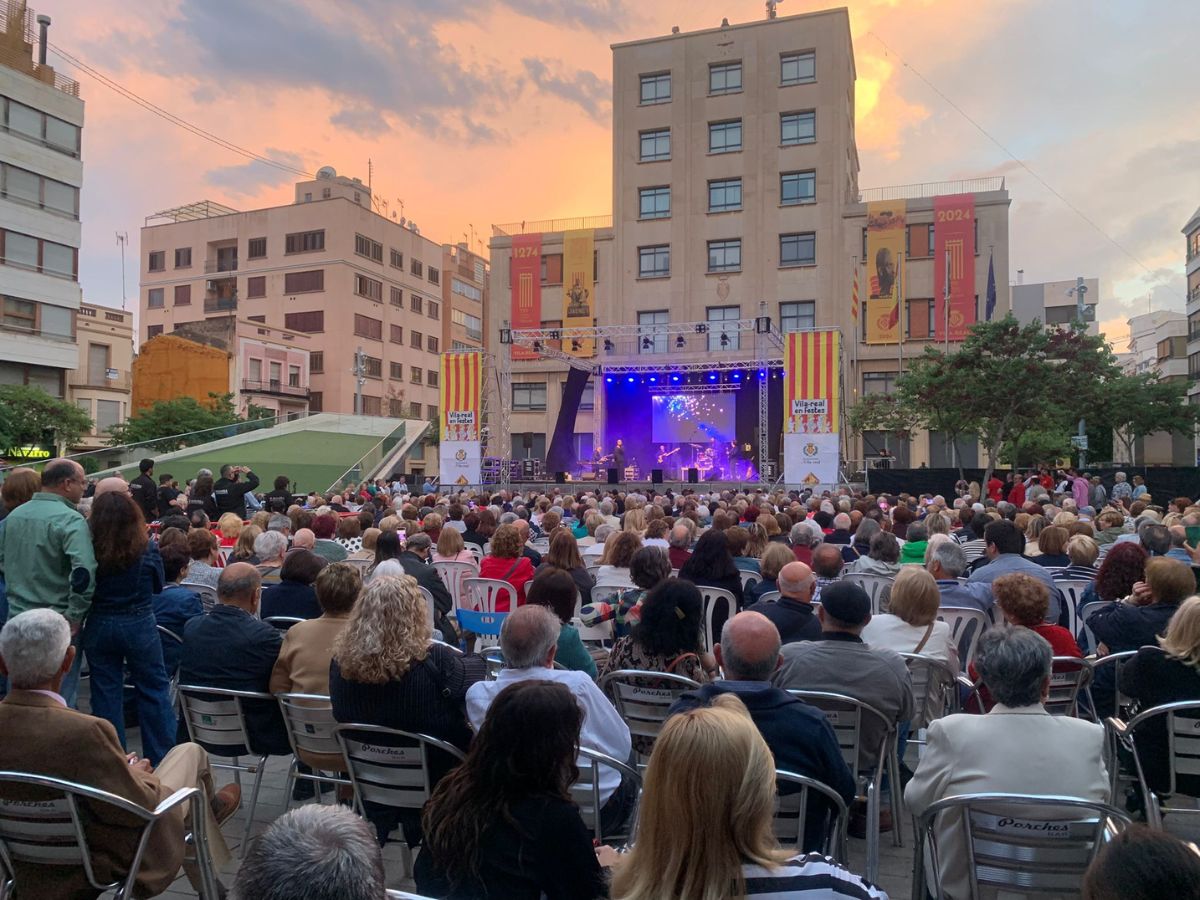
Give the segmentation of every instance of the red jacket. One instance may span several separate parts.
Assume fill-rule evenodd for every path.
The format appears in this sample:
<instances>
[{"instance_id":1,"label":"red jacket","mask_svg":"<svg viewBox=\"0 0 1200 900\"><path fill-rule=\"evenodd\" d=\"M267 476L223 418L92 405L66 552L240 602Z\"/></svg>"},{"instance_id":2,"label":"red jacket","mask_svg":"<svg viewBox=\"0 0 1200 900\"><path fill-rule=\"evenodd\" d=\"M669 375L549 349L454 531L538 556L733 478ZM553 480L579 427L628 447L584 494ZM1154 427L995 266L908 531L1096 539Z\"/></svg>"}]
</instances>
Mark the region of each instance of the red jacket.
<instances>
[{"instance_id":1,"label":"red jacket","mask_svg":"<svg viewBox=\"0 0 1200 900\"><path fill-rule=\"evenodd\" d=\"M525 601L525 589L527 584L535 576L531 560L523 556L515 560L490 556L483 557L480 566L479 577L506 581L516 589L518 596L517 605L523 605ZM495 612L511 612L507 598L499 598L496 604Z\"/></svg>"},{"instance_id":2,"label":"red jacket","mask_svg":"<svg viewBox=\"0 0 1200 900\"><path fill-rule=\"evenodd\" d=\"M1003 494L1003 483L1000 479L993 477L987 484L987 494L988 498L994 501L1001 501Z\"/></svg>"},{"instance_id":3,"label":"red jacket","mask_svg":"<svg viewBox=\"0 0 1200 900\"><path fill-rule=\"evenodd\" d=\"M1016 482L1008 496L1008 501L1019 508L1024 505L1026 498L1026 490L1024 482Z\"/></svg>"}]
</instances>

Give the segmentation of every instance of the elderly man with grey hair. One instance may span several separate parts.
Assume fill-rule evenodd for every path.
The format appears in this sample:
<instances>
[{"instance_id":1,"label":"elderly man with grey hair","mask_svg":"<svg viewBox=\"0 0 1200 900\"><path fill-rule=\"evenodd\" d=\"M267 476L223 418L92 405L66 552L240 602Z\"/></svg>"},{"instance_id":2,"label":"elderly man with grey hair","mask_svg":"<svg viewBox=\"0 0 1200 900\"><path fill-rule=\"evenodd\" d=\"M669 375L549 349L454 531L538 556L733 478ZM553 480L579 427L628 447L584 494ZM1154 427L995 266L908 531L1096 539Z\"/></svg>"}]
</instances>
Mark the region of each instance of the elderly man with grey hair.
<instances>
[{"instance_id":1,"label":"elderly man with grey hair","mask_svg":"<svg viewBox=\"0 0 1200 900\"><path fill-rule=\"evenodd\" d=\"M692 532L690 527L686 524L679 522L672 527L668 539L668 554L672 569L680 569L691 556L690 548L692 539Z\"/></svg>"},{"instance_id":2,"label":"elderly man with grey hair","mask_svg":"<svg viewBox=\"0 0 1200 900\"><path fill-rule=\"evenodd\" d=\"M980 640L976 661L979 674L997 704L987 715L950 715L929 724L926 748L915 774L904 792L906 806L915 817L942 798L971 793L1007 793L1054 795L1107 803L1109 796L1109 783L1104 756L1105 735L1102 727L1082 719L1048 714L1043 705L1048 694L1053 652L1044 638L1027 628L1017 627L986 631ZM960 813L943 813L936 823L941 884L948 897L968 897L970 893Z\"/></svg>"},{"instance_id":3,"label":"elderly man with grey hair","mask_svg":"<svg viewBox=\"0 0 1200 900\"><path fill-rule=\"evenodd\" d=\"M781 637L773 623L758 612L747 610L726 621L714 651L725 677L682 694L670 709L670 715L709 706L717 695L729 693L741 699L775 758L776 768L813 778L833 788L849 805L855 797L856 781L841 753L836 736L823 713L770 683L770 678L781 662ZM803 850L810 852L820 850L825 828L826 801L810 799Z\"/></svg>"},{"instance_id":4,"label":"elderly man with grey hair","mask_svg":"<svg viewBox=\"0 0 1200 900\"><path fill-rule=\"evenodd\" d=\"M810 567L797 561L785 565L778 574L777 583L780 595L778 600L759 600L748 610L761 614L774 624L783 643L820 639L822 630L814 609L813 602L816 585L816 579Z\"/></svg>"},{"instance_id":5,"label":"elderly man with grey hair","mask_svg":"<svg viewBox=\"0 0 1200 900\"><path fill-rule=\"evenodd\" d=\"M987 612L995 605L990 583L962 583L958 579L968 568L967 557L962 547L952 541L942 541L934 545L925 568L935 578L940 594L940 605L944 607L972 608Z\"/></svg>"},{"instance_id":6,"label":"elderly man with grey hair","mask_svg":"<svg viewBox=\"0 0 1200 900\"><path fill-rule=\"evenodd\" d=\"M500 645L506 665L494 681L478 682L467 689L466 702L468 718L477 733L482 725L492 701L508 685L528 679L539 679L561 683L571 690L585 716L579 744L623 761L630 759L632 743L628 727L597 685L585 672L555 668L554 664L561 627L559 619L548 607L525 605L508 614L501 627ZM602 768L599 775L602 825L606 833L617 830L631 814L637 788L610 768ZM580 759L581 770L587 765L586 760Z\"/></svg>"},{"instance_id":7,"label":"elderly man with grey hair","mask_svg":"<svg viewBox=\"0 0 1200 900\"><path fill-rule=\"evenodd\" d=\"M611 534L616 533L617 529L606 522L597 527L594 535L595 543L585 548L580 552L586 562L591 561L598 562L603 553L605 543Z\"/></svg>"},{"instance_id":8,"label":"elderly man with grey hair","mask_svg":"<svg viewBox=\"0 0 1200 900\"><path fill-rule=\"evenodd\" d=\"M283 559L288 547L288 541L286 536L278 531L266 531L255 537L253 547L254 553L258 560L256 568L264 583L279 583Z\"/></svg>"},{"instance_id":9,"label":"elderly man with grey hair","mask_svg":"<svg viewBox=\"0 0 1200 900\"><path fill-rule=\"evenodd\" d=\"M233 895L238 900L382 900L386 892L386 879L382 854L373 829L366 820L345 807L310 804L293 810L276 819L254 843L236 876Z\"/></svg>"},{"instance_id":10,"label":"elderly man with grey hair","mask_svg":"<svg viewBox=\"0 0 1200 900\"><path fill-rule=\"evenodd\" d=\"M283 534L286 538L290 538L291 532L291 521L286 514L274 513L269 517L267 530L271 532L275 532Z\"/></svg>"}]
</instances>

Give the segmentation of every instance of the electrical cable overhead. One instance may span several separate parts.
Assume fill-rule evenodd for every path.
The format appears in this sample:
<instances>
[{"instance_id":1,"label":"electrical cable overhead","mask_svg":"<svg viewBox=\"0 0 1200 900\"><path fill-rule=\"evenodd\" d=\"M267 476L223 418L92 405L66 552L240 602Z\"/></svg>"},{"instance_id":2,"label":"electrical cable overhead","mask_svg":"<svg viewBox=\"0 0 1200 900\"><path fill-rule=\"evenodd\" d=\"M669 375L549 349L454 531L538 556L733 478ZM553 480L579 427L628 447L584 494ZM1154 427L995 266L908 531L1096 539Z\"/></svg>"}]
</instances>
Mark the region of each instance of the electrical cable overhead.
<instances>
[{"instance_id":1,"label":"electrical cable overhead","mask_svg":"<svg viewBox=\"0 0 1200 900\"><path fill-rule=\"evenodd\" d=\"M232 143L168 111L130 90L59 46L48 42L48 47L58 56L83 73L149 112L182 129L225 150L284 171L310 178L316 177L312 173Z\"/></svg>"}]
</instances>

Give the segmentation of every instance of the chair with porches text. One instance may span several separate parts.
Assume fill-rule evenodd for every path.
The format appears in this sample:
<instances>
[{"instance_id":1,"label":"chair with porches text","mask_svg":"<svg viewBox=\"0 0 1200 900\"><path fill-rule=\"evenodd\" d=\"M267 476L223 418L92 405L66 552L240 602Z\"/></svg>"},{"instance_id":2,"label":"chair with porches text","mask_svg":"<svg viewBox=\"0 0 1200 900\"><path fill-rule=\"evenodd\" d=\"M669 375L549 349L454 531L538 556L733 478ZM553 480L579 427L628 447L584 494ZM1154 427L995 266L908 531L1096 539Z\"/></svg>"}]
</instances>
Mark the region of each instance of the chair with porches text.
<instances>
[{"instance_id":1,"label":"chair with porches text","mask_svg":"<svg viewBox=\"0 0 1200 900\"><path fill-rule=\"evenodd\" d=\"M466 757L455 745L428 735L360 723L343 723L334 727L334 734L341 748L348 767L348 775L353 786L356 810L364 816L367 803L419 812L430 798L435 782L430 766L430 754L434 749L461 761ZM401 844L405 878L412 877L412 854L407 842L402 839Z\"/></svg>"},{"instance_id":2,"label":"chair with porches text","mask_svg":"<svg viewBox=\"0 0 1200 900\"><path fill-rule=\"evenodd\" d=\"M198 787L179 788L150 811L123 797L96 788L53 777L19 771L0 771L0 852L0 898L13 898L15 887L15 863L29 866L82 867L89 885L98 893L113 891L113 900L131 899L154 825L177 807L190 806L190 832L184 837L190 855L195 859L201 883L200 900L217 900L220 890L209 850L206 817L201 811L210 798ZM97 860L90 849L87 831L90 821L115 818L136 823L140 831L132 857L120 880L100 881L95 868ZM37 892L27 894L31 899L39 896Z\"/></svg>"},{"instance_id":3,"label":"chair with porches text","mask_svg":"<svg viewBox=\"0 0 1200 900\"><path fill-rule=\"evenodd\" d=\"M819 798L825 801L824 841L818 852L833 858L844 865L848 865L848 832L849 810L844 800L833 788L813 778L784 770L776 770L777 797L773 825L773 833L781 846L790 849L803 850L808 815L815 805L813 801Z\"/></svg>"},{"instance_id":4,"label":"chair with porches text","mask_svg":"<svg viewBox=\"0 0 1200 900\"><path fill-rule=\"evenodd\" d=\"M622 777L632 779L636 787L636 792L639 802L642 788L642 778L638 771L628 764L601 752L585 747L580 747L578 762L580 776L570 787L571 797L577 805L585 825L592 831L594 839L603 843L618 841L622 843L631 843L636 833L637 802L626 825L618 832L609 834L603 831L600 812L602 805L600 798L600 769L605 768L612 769Z\"/></svg>"},{"instance_id":5,"label":"chair with porches text","mask_svg":"<svg viewBox=\"0 0 1200 900\"><path fill-rule=\"evenodd\" d=\"M880 824L882 783L885 770L889 772L889 792L891 796L893 821L899 823L903 807L902 792L894 787L900 784L896 724L874 707L847 695L829 692L789 690L788 693L821 710L833 729L844 759L855 774L858 798L865 800L867 809L866 854L866 878L877 883L880 860ZM874 719L883 726L883 736L878 747L867 747L862 733L865 719ZM875 751L876 762L873 768L864 770L860 764L865 751ZM895 827L892 832L894 845L902 846L901 828Z\"/></svg>"},{"instance_id":6,"label":"chair with porches text","mask_svg":"<svg viewBox=\"0 0 1200 900\"><path fill-rule=\"evenodd\" d=\"M1196 802L1200 797L1181 791L1180 776L1200 779L1200 701L1179 701L1149 708L1135 715L1127 723L1115 718L1108 718L1105 724L1124 748L1132 754L1137 781L1144 799L1147 822L1152 828L1162 829L1164 809L1174 816L1195 815L1200 811ZM1138 731L1155 719L1165 719L1163 726L1166 732L1168 777L1167 789L1161 795L1150 788L1145 771L1145 739L1140 747ZM1185 798L1191 802L1184 806L1164 804L1179 798Z\"/></svg>"},{"instance_id":7,"label":"chair with porches text","mask_svg":"<svg viewBox=\"0 0 1200 900\"><path fill-rule=\"evenodd\" d=\"M285 805L290 805L293 785L298 778L319 785L323 784L348 786L352 783L345 775L344 759L337 770L315 768L312 773L300 772L299 767L304 760L303 754L319 754L323 756L341 756L342 750L333 732L337 722L333 717L330 697L324 695L297 693L278 693L277 696L293 753L284 791ZM316 792L319 802L321 794L319 786Z\"/></svg>"},{"instance_id":8,"label":"chair with porches text","mask_svg":"<svg viewBox=\"0 0 1200 900\"><path fill-rule=\"evenodd\" d=\"M946 896L939 874L938 819L942 816L956 816L962 819L961 833L971 897L1000 895L1078 897L1083 875L1103 845L1131 823L1128 814L1107 804L1071 797L991 793L949 797L933 803L918 819L912 897L921 900L931 896L939 900Z\"/></svg>"},{"instance_id":9,"label":"chair with porches text","mask_svg":"<svg viewBox=\"0 0 1200 900\"><path fill-rule=\"evenodd\" d=\"M881 611L882 599L885 589L889 589L894 582L894 577L884 575L860 572L856 573L852 572L842 576L841 580L858 585L864 589L870 599L872 615L878 615Z\"/></svg>"},{"instance_id":10,"label":"chair with porches text","mask_svg":"<svg viewBox=\"0 0 1200 900\"><path fill-rule=\"evenodd\" d=\"M608 672L600 679L599 687L611 701L633 737L655 740L667 718L669 709L683 693L700 689L700 684L682 675L644 670L624 669Z\"/></svg>"}]
</instances>

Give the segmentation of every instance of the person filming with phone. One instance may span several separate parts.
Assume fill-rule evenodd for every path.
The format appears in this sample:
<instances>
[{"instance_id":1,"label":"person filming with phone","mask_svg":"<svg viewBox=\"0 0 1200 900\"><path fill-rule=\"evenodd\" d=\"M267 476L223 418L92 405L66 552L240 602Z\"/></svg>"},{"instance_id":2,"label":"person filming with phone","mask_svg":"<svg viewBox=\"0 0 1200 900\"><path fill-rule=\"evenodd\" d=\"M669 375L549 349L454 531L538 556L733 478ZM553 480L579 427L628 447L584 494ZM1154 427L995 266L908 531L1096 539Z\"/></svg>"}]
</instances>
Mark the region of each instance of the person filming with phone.
<instances>
[{"instance_id":1,"label":"person filming with phone","mask_svg":"<svg viewBox=\"0 0 1200 900\"><path fill-rule=\"evenodd\" d=\"M219 514L231 512L243 519L247 518L245 497L259 486L260 481L257 475L247 466L235 466L226 463L220 470L220 479L214 484L213 495ZM246 481L242 483L241 476L244 472L247 476Z\"/></svg>"}]
</instances>

